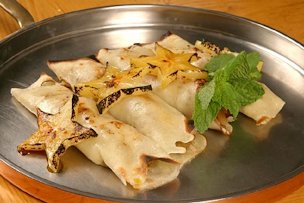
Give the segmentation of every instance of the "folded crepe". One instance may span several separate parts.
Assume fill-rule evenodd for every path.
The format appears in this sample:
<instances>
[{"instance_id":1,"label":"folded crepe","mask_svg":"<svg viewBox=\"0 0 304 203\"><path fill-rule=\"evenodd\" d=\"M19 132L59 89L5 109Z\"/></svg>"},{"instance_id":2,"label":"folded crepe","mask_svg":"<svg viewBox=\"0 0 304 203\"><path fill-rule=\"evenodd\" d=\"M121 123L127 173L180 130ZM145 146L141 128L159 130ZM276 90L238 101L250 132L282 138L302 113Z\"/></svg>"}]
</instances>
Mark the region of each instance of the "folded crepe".
<instances>
[{"instance_id":1,"label":"folded crepe","mask_svg":"<svg viewBox=\"0 0 304 203\"><path fill-rule=\"evenodd\" d=\"M113 115L116 118L135 127L142 133L150 137L154 140L158 142L161 146L168 154L177 153L186 153L186 148L177 145L178 142L186 143L190 142L194 139L194 135L191 134L192 129L189 128L188 120L185 116L154 94L152 93L146 93L146 94L135 96L131 96L127 97L116 103L113 107L109 109L109 113Z\"/></svg>"},{"instance_id":2,"label":"folded crepe","mask_svg":"<svg viewBox=\"0 0 304 203\"><path fill-rule=\"evenodd\" d=\"M206 147L206 139L192 128L187 118L191 118L194 110L194 100L197 90L204 84L207 74L203 69L205 64L214 56L220 53L220 49L211 43L198 41L194 45L174 34L169 34L158 42L147 44L135 44L127 48L111 50L107 49L100 50L97 56L98 61L86 58L66 61L49 61L48 66L66 86L60 85L47 75L43 75L33 84L29 87L24 89L13 88L11 92L16 99L34 114L38 115L38 131L19 146L18 151L24 154L34 151L46 150L48 161L48 168L57 173L60 169L60 158L69 147L74 145L96 164L108 166L124 184L129 184L134 188L142 190L155 188L169 182L177 177L183 165L191 160ZM264 85L265 95L260 99L252 104L242 108L241 112L256 120L258 124L264 124L276 115L285 103L273 93ZM230 116L223 108L209 128L217 129L227 134L232 133L232 126L228 123ZM269 108L273 100L275 104Z\"/></svg>"},{"instance_id":3,"label":"folded crepe","mask_svg":"<svg viewBox=\"0 0 304 203\"><path fill-rule=\"evenodd\" d=\"M195 135L191 134L192 129L189 126L188 119L181 113L153 93L144 93L146 94L128 96L117 101L114 105L109 108L109 113L119 120L132 126L145 135L152 138L155 141L159 143L163 150L165 150L168 154L181 153L186 153L186 148L182 146L178 146L177 143L189 143L194 140ZM70 78L64 78L65 81L69 83L69 80L73 81L72 73L69 74ZM197 151L201 151L205 148L203 144ZM196 156L197 153L192 156ZM187 160L183 161L187 163Z\"/></svg>"},{"instance_id":4,"label":"folded crepe","mask_svg":"<svg viewBox=\"0 0 304 203\"><path fill-rule=\"evenodd\" d=\"M121 70L126 70L131 69L132 63L136 63L142 65L142 57L153 56L158 52L159 45L164 48L170 50L173 54L190 54L189 58L191 65L201 68L211 59L211 57L219 53L220 49L211 43L198 41L194 45L174 34L169 33L160 41L148 44L135 44L127 48L115 49L111 50L107 49L101 49L96 57L104 64L114 66ZM147 75L143 78L147 84L151 84L153 88L153 92L172 106L184 114L189 119L191 119L194 108L194 102L196 91L201 87L204 82L201 78L205 78L204 73L194 72L177 72L173 69L169 74L162 78L170 78L163 82L159 82L155 76ZM221 131L225 134L232 134L232 127L229 123L231 120L229 114L225 114L222 110L215 120L210 124L209 128ZM172 78L171 74L175 74L175 78ZM161 52L169 52L165 50L161 50ZM167 70L159 70L163 73ZM165 55L169 55L172 53L165 53ZM181 59L176 59L180 62L181 62ZM180 64L176 63L176 67ZM191 71L191 67L187 69ZM147 60L154 60L152 58ZM166 87L164 88L164 83Z\"/></svg>"},{"instance_id":5,"label":"folded crepe","mask_svg":"<svg viewBox=\"0 0 304 203\"><path fill-rule=\"evenodd\" d=\"M190 61L191 64L204 70L204 65L214 56L222 52L220 48L215 45L208 42L196 41L194 45L174 34L168 34L162 39L160 41L148 44L136 44L128 48L111 50L107 51L112 53L110 55L101 49L96 57L105 64L111 65L124 70L132 68L131 67L132 60L135 56L140 58L147 55L139 53L143 50L146 54L150 48L155 55L156 43L175 53L192 53L195 55L195 59ZM191 118L194 110L194 103L196 91L204 84L204 80L199 80L195 81L183 78L178 78L164 88L160 87L159 81L158 83L155 77L147 77L146 82L152 84L153 88L153 92L163 99L169 104L184 114L187 118ZM251 104L243 107L240 111L247 116L255 120L258 125L265 124L277 115L285 104L286 103L276 95L264 84L262 84L265 91L264 96ZM232 134L232 126L228 123L232 121L232 117L224 110L221 110L216 119L210 124L209 128L222 131L225 134ZM112 58L119 58L121 54L124 55L120 61L116 61L112 64ZM135 47L138 47L136 54L129 54ZM231 52L224 49L223 52Z\"/></svg>"},{"instance_id":6,"label":"folded crepe","mask_svg":"<svg viewBox=\"0 0 304 203\"><path fill-rule=\"evenodd\" d=\"M247 116L255 120L257 125L262 125L267 123L272 119L276 117L277 115L281 110L285 104L285 102L268 88L265 84L259 83L261 84L263 88L265 93L264 94L261 98L254 102L241 108L240 111L241 112Z\"/></svg>"},{"instance_id":7,"label":"folded crepe","mask_svg":"<svg viewBox=\"0 0 304 203\"><path fill-rule=\"evenodd\" d=\"M104 74L105 70L104 66L100 63L93 59L89 58L79 58L81 59L70 60L52 61L48 61L48 66L56 75L60 81L66 82L66 84L70 85L71 88L74 88L74 85L81 81L85 82L98 79L99 78Z\"/></svg>"},{"instance_id":8,"label":"folded crepe","mask_svg":"<svg viewBox=\"0 0 304 203\"><path fill-rule=\"evenodd\" d=\"M128 183L137 189L151 189L159 186L171 181L176 178L182 165L172 160L169 155L158 146L158 143L140 133L134 128L115 119L109 115L100 115L97 109L96 104L93 100L86 98L79 98L75 95L62 106L58 106L54 115L47 113L55 110L45 108L43 113L38 107L38 131L18 146L18 151L23 154L28 154L34 151L46 151L48 159L48 169L53 172L59 172L61 169L60 157L63 155L67 148L74 145L96 164L109 166L125 185ZM35 101L37 92L41 93L38 89L45 90L45 86L39 86L37 85L43 78L52 79L48 76L44 75L35 82L35 89L31 92L31 88L19 89L15 95L20 98L24 91L28 96L18 101L30 109L35 109L40 104L39 101ZM54 106L55 99L51 97L45 97L43 102L50 107ZM57 85L51 85L54 91L58 88Z\"/></svg>"},{"instance_id":9,"label":"folded crepe","mask_svg":"<svg viewBox=\"0 0 304 203\"><path fill-rule=\"evenodd\" d=\"M169 104L184 114L187 118L191 118L194 111L195 95L198 90L203 84L203 82L198 80L194 81L183 79L179 79L181 80L176 80L170 84L165 88L158 88L160 87L154 89L153 93L157 95L164 100ZM209 125L209 129L217 130L222 132L225 134L230 135L232 132L232 126L228 123L232 121L230 115L228 114L222 109L218 114L214 121Z\"/></svg>"},{"instance_id":10,"label":"folded crepe","mask_svg":"<svg viewBox=\"0 0 304 203\"><path fill-rule=\"evenodd\" d=\"M69 147L74 145L96 164L108 166L120 179L125 184L129 184L133 187L140 190L151 189L160 186L173 180L177 177L183 165L192 159L204 149L206 145L206 139L201 135L197 134L193 141L182 146L187 151L180 156L174 154L170 155L167 151L162 148L158 142L143 134L133 127L118 120L107 114L99 115L95 101L88 98L80 98L73 96L74 108L67 108L72 100L66 102L64 107L57 106L57 114L53 115L38 111L43 117L50 117L52 129L61 126L60 129L70 129L73 123L79 124L78 128L83 128L95 133L91 135L89 139L83 139L71 142L67 145L61 145L64 141L71 140L70 136L62 137L61 142L49 142L49 136L44 135L37 138L36 133L20 145L18 147L19 151L25 154L35 150L46 150L49 155L59 154L54 158L48 158L48 167L51 171L58 172L60 169L60 158L64 153L59 146L64 146L65 151ZM19 89L17 97L23 94L22 90L27 92L27 96L20 100L21 104L27 104L27 108L34 110L35 106L28 106L30 100L34 101L30 104L38 106L39 102L34 102L36 90L31 92L31 89ZM44 101L50 107L55 106L51 103L55 100L51 97L45 97ZM41 121L39 126L47 126L45 120L38 119ZM65 115L66 122L62 120L60 115ZM43 128L39 128L38 133L42 135L40 132L44 130ZM71 117L69 110L72 110L73 120ZM51 83L55 90L58 86ZM53 149L52 151L45 148L45 146ZM71 132L68 130L64 130L64 132ZM45 109L46 113L50 110ZM44 86L39 87L44 89Z\"/></svg>"},{"instance_id":11,"label":"folded crepe","mask_svg":"<svg viewBox=\"0 0 304 203\"><path fill-rule=\"evenodd\" d=\"M96 106L96 104L92 99L80 97L75 109L75 120L87 128L92 128L99 136L90 140L98 149L93 153L98 153L102 156L105 163L120 179L124 184L128 183L137 189L143 190L157 187L171 181L176 178L182 165L172 160L166 151L162 150L158 142L156 142L149 137L139 132L135 128L120 121L107 114L100 115Z\"/></svg>"},{"instance_id":12,"label":"folded crepe","mask_svg":"<svg viewBox=\"0 0 304 203\"><path fill-rule=\"evenodd\" d=\"M37 116L37 107L43 112L50 114L54 114L58 113L60 109L72 96L72 92L66 87L61 85L54 80L49 76L45 74L42 74L37 81L36 80L33 84L26 88L12 88L11 91L12 96L24 106L31 112Z\"/></svg>"},{"instance_id":13,"label":"folded crepe","mask_svg":"<svg viewBox=\"0 0 304 203\"><path fill-rule=\"evenodd\" d=\"M131 46L126 48L114 49L100 49L96 57L105 67L108 64L119 68L122 70L127 70L131 68L131 59L146 56L151 56L155 55L155 48L156 44L158 44L174 53L192 53L196 55L196 60L191 62L191 64L201 68L209 61L211 57L219 53L220 49L215 45L208 42L196 41L195 46L177 35L171 33L167 33L162 39L156 42L143 44L137 43Z\"/></svg>"}]
</instances>

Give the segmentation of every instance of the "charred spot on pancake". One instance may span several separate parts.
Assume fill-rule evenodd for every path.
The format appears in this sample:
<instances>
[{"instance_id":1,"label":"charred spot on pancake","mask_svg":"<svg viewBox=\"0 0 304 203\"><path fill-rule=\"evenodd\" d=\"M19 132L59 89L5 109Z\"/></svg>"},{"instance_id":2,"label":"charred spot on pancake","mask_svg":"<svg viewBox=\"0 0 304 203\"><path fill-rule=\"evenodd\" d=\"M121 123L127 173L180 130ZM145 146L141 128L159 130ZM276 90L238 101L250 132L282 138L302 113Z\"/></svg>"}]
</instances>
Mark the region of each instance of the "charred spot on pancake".
<instances>
[{"instance_id":1,"label":"charred spot on pancake","mask_svg":"<svg viewBox=\"0 0 304 203\"><path fill-rule=\"evenodd\" d=\"M143 70L138 71L133 77L132 75L133 78L138 77L139 77Z\"/></svg>"},{"instance_id":2,"label":"charred spot on pancake","mask_svg":"<svg viewBox=\"0 0 304 203\"><path fill-rule=\"evenodd\" d=\"M109 88L114 87L116 83L114 82L116 81L112 80L111 81L107 81L103 82L105 83L107 88ZM116 77L112 77L113 79Z\"/></svg>"},{"instance_id":3,"label":"charred spot on pancake","mask_svg":"<svg viewBox=\"0 0 304 203\"><path fill-rule=\"evenodd\" d=\"M198 60L198 55L199 54L195 53L189 58L188 62L190 63L194 61Z\"/></svg>"},{"instance_id":4,"label":"charred spot on pancake","mask_svg":"<svg viewBox=\"0 0 304 203\"><path fill-rule=\"evenodd\" d=\"M167 32L161 36L159 41L161 41L173 34L171 31L169 31Z\"/></svg>"},{"instance_id":5,"label":"charred spot on pancake","mask_svg":"<svg viewBox=\"0 0 304 203\"><path fill-rule=\"evenodd\" d=\"M142 46L144 44L140 43L135 43L132 45L138 46Z\"/></svg>"},{"instance_id":6,"label":"charred spot on pancake","mask_svg":"<svg viewBox=\"0 0 304 203\"><path fill-rule=\"evenodd\" d=\"M72 99L72 113L71 118L74 118L75 116L75 110L74 109L77 104L79 100L78 96L77 96L73 94Z\"/></svg>"},{"instance_id":7,"label":"charred spot on pancake","mask_svg":"<svg viewBox=\"0 0 304 203\"><path fill-rule=\"evenodd\" d=\"M198 91L206 82L204 79L200 79L195 81L197 85L196 91L197 90Z\"/></svg>"},{"instance_id":8,"label":"charred spot on pancake","mask_svg":"<svg viewBox=\"0 0 304 203\"><path fill-rule=\"evenodd\" d=\"M114 125L115 125L115 127L119 129L120 128L124 125L124 123L117 121L111 121L110 123Z\"/></svg>"},{"instance_id":9,"label":"charred spot on pancake","mask_svg":"<svg viewBox=\"0 0 304 203\"><path fill-rule=\"evenodd\" d=\"M202 46L207 49L217 54L219 54L221 50L219 47L214 44L210 42L206 42L202 43Z\"/></svg>"},{"instance_id":10,"label":"charred spot on pancake","mask_svg":"<svg viewBox=\"0 0 304 203\"><path fill-rule=\"evenodd\" d=\"M150 69L154 69L158 67L159 66L154 65L150 63L146 63L148 64Z\"/></svg>"},{"instance_id":11,"label":"charred spot on pancake","mask_svg":"<svg viewBox=\"0 0 304 203\"><path fill-rule=\"evenodd\" d=\"M176 71L172 73L168 76L176 76L178 72L179 71Z\"/></svg>"},{"instance_id":12,"label":"charred spot on pancake","mask_svg":"<svg viewBox=\"0 0 304 203\"><path fill-rule=\"evenodd\" d=\"M126 175L126 170L124 168L120 167L119 169L118 167L118 172L120 175L121 176L125 179L127 178Z\"/></svg>"},{"instance_id":13,"label":"charred spot on pancake","mask_svg":"<svg viewBox=\"0 0 304 203\"><path fill-rule=\"evenodd\" d=\"M269 120L270 118L266 116L263 116L257 120L256 125L261 125Z\"/></svg>"},{"instance_id":14,"label":"charred spot on pancake","mask_svg":"<svg viewBox=\"0 0 304 203\"><path fill-rule=\"evenodd\" d=\"M195 128L194 123L195 122L191 119L189 120L188 121L188 125L190 129L194 129Z\"/></svg>"},{"instance_id":15,"label":"charred spot on pancake","mask_svg":"<svg viewBox=\"0 0 304 203\"><path fill-rule=\"evenodd\" d=\"M112 105L121 99L125 96L129 96L130 95L143 93L152 90L152 86L150 85L146 85L148 86L143 86L131 88L121 89L111 94L98 102L97 107L100 114L104 113L106 109L107 110Z\"/></svg>"},{"instance_id":16,"label":"charred spot on pancake","mask_svg":"<svg viewBox=\"0 0 304 203\"><path fill-rule=\"evenodd\" d=\"M194 128L194 126L189 124L191 123L191 119L190 122L186 117L185 120L184 120L186 132L191 133Z\"/></svg>"},{"instance_id":17,"label":"charred spot on pancake","mask_svg":"<svg viewBox=\"0 0 304 203\"><path fill-rule=\"evenodd\" d=\"M91 55L87 56L87 58L91 59L99 63L100 63L100 62L95 55Z\"/></svg>"}]
</instances>

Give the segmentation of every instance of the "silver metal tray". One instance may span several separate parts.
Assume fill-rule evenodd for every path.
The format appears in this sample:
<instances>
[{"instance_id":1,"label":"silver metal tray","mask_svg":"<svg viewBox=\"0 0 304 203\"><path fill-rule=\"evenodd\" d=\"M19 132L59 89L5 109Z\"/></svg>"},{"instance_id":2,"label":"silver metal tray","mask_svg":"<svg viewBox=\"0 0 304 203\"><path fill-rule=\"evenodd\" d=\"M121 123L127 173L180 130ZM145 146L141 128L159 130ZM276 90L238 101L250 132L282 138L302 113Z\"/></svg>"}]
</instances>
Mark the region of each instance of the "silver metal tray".
<instances>
[{"instance_id":1,"label":"silver metal tray","mask_svg":"<svg viewBox=\"0 0 304 203\"><path fill-rule=\"evenodd\" d=\"M304 49L301 44L276 31L257 23L227 14L218 12L184 7L148 5L127 5L86 10L63 15L40 22L23 29L1 42L0 51L0 159L25 175L49 185L72 192L97 198L121 201L172 201L176 202L212 200L236 196L265 188L285 180L303 171L304 163L304 131L303 127L304 109ZM46 160L44 156L38 155L21 156L17 153L16 146L20 143L36 129L36 119L10 96L10 87L26 87L37 79L41 72L50 73L46 65L46 61L81 57L93 54L103 47L114 48L127 46L137 42L149 42L157 40L168 31L175 33L192 42L197 39L204 39L235 51L245 50L249 51L254 50L260 52L265 63L262 81L268 85L273 91L286 101L286 105L278 117L274 119L268 125L257 127L253 121L241 115L233 125L234 131L230 138L211 131L206 133L208 144L207 149L194 160L183 168L178 178L171 183L157 189L145 192L137 192L128 187L123 186L111 171L105 168L94 165L75 149L70 149L63 157L64 170L58 174L49 173L46 168Z\"/></svg>"}]
</instances>

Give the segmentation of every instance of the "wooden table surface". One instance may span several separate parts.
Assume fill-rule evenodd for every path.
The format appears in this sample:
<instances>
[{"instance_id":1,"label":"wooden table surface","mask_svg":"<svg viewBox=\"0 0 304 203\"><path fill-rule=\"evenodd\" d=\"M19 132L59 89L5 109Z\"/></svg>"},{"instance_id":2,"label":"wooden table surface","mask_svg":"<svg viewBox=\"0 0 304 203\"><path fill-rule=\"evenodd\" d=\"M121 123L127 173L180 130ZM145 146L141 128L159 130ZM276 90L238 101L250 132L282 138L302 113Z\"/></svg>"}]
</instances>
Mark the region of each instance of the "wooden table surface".
<instances>
[{"instance_id":1,"label":"wooden table surface","mask_svg":"<svg viewBox=\"0 0 304 203\"><path fill-rule=\"evenodd\" d=\"M303 27L304 17L304 0L270 0L266 1L258 0L250 0L246 1L238 0L148 0L135 0L131 1L123 0L75 0L71 1L67 0L18 0L33 16L36 22L49 17L78 10L109 5L150 3L179 5L210 9L222 11L244 17L262 23L282 32L304 44L304 31ZM0 161L0 202L41 202L40 200L48 202L57 202L64 199L67 202L107 202L105 201L98 201L58 190L44 185L21 175L4 164ZM274 201L280 203L297 203L304 202L304 175L301 174L294 178L277 186L232 200L227 200L224 202L265 202ZM6 13L0 8L0 40L19 29L18 24ZM19 189L5 179L8 179L15 184L22 186L22 190ZM41 200L32 197L34 196ZM32 194L32 196L26 193Z\"/></svg>"}]
</instances>

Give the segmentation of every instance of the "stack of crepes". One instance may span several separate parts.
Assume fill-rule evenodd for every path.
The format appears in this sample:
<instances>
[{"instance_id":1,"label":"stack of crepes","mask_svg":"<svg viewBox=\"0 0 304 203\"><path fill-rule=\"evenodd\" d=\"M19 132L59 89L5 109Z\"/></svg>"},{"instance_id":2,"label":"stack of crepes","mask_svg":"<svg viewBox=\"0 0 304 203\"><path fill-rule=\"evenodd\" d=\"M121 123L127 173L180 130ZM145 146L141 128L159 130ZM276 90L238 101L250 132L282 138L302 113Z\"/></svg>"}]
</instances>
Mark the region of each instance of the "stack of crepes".
<instances>
[{"instance_id":1,"label":"stack of crepes","mask_svg":"<svg viewBox=\"0 0 304 203\"><path fill-rule=\"evenodd\" d=\"M145 190L161 186L175 179L183 166L205 149L206 143L204 136L197 132L190 121L194 108L194 100L196 92L204 83L207 75L203 68L208 61L222 51L214 45L206 42L198 41L193 45L176 35L170 34L159 41L148 44L135 44L127 48L115 49L101 49L95 58L82 58L74 60L56 61L48 61L48 67L58 76L59 82L43 73L38 80L25 89L12 88L11 93L17 100L38 118L38 130L17 147L20 154L28 154L33 151L45 151L47 156L48 168L51 172L59 172L62 166L60 159L69 146L75 146L88 158L96 164L108 167L116 174L123 184L130 184L134 189ZM243 113L261 123L266 123L278 113L285 103L274 94L264 85L265 95L254 103L242 108ZM224 110L219 112L215 120L211 123L210 128L222 131L225 134L231 134L230 115ZM268 105L273 102L277 105Z\"/></svg>"}]
</instances>

